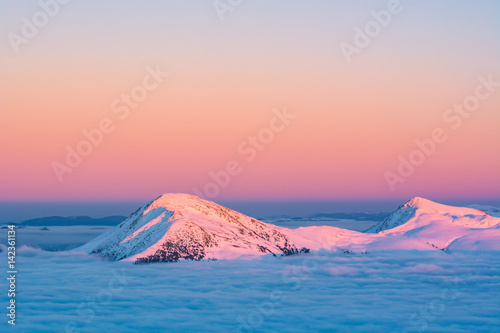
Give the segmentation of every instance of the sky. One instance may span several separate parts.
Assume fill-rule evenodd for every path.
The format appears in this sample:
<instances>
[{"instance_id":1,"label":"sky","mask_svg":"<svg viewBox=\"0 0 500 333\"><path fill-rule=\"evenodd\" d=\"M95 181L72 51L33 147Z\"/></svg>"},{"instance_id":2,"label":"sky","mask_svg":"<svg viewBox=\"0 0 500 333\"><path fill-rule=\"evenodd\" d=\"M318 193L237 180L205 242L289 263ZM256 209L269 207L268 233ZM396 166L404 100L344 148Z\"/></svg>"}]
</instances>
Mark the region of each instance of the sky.
<instances>
[{"instance_id":1,"label":"sky","mask_svg":"<svg viewBox=\"0 0 500 333\"><path fill-rule=\"evenodd\" d=\"M187 192L214 200L396 200L419 196L430 198L477 199L500 199L500 86L500 4L496 1L402 1L398 5L390 1L243 1L232 6L226 1L74 1L6 1L0 2L0 141L2 157L0 165L0 201L52 201L151 200L165 192Z\"/></svg>"}]
</instances>

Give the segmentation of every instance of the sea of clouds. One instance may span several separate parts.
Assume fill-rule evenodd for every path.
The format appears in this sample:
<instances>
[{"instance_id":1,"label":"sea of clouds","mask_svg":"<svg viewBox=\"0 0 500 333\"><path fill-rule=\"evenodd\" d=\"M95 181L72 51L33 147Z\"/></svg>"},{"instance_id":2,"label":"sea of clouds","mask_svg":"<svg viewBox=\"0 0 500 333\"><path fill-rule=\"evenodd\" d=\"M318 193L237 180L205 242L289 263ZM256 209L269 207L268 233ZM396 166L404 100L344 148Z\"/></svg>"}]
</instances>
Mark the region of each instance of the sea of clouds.
<instances>
[{"instance_id":1,"label":"sea of clouds","mask_svg":"<svg viewBox=\"0 0 500 333\"><path fill-rule=\"evenodd\" d=\"M17 258L18 265L16 330L20 332L334 332L487 332L500 331L500 256L496 253L474 252L449 254L439 251L410 251L357 254L323 252L284 257L267 256L259 260L243 261L212 261L165 263L135 265L129 262L110 262L93 256L64 252L52 252L23 246L18 249ZM7 280L0 281L0 303L7 305ZM7 331L6 307L2 305L0 331ZM3 247L0 269L6 272L6 253Z\"/></svg>"}]
</instances>

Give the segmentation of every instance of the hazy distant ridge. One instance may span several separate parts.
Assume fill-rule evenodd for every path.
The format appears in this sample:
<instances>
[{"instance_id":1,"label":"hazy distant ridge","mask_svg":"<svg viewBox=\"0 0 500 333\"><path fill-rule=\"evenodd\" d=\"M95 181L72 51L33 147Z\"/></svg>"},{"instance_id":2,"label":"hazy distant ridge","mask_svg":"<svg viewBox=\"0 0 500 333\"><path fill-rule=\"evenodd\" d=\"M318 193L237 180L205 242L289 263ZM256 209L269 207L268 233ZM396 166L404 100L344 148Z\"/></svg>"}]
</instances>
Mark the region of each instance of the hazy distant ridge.
<instances>
[{"instance_id":1,"label":"hazy distant ridge","mask_svg":"<svg viewBox=\"0 0 500 333\"><path fill-rule=\"evenodd\" d=\"M111 216L100 218L93 218L86 216L65 217L57 216L52 216L50 217L38 218L26 220L17 225L30 226L75 226L79 225L96 226L115 226L127 218L123 216Z\"/></svg>"}]
</instances>

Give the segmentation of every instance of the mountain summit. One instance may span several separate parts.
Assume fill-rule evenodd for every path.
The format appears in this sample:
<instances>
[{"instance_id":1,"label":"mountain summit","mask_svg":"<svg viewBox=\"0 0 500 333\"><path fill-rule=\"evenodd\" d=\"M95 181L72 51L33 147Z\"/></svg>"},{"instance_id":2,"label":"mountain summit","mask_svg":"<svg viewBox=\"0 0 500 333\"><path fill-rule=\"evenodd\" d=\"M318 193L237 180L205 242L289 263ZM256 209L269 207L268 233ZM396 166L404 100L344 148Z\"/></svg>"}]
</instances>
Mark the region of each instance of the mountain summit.
<instances>
[{"instance_id":1,"label":"mountain summit","mask_svg":"<svg viewBox=\"0 0 500 333\"><path fill-rule=\"evenodd\" d=\"M419 197L414 197L402 205L387 218L365 231L369 233L376 233L389 231L392 232L402 232L438 222L442 224L452 224L449 226L466 226L478 228L490 227L499 223L498 218L492 216L482 211L472 208L450 206L437 203L430 200Z\"/></svg>"},{"instance_id":2,"label":"mountain summit","mask_svg":"<svg viewBox=\"0 0 500 333\"><path fill-rule=\"evenodd\" d=\"M500 249L499 243L500 235L500 218L492 216L478 209L463 207L456 207L441 204L416 196L401 206L384 220L365 231L367 233L375 233L389 237L401 236L409 240L418 240L441 250L448 250L452 249L467 250L484 249L482 250Z\"/></svg>"},{"instance_id":3,"label":"mountain summit","mask_svg":"<svg viewBox=\"0 0 500 333\"><path fill-rule=\"evenodd\" d=\"M180 259L231 259L266 254L289 254L307 250L291 242L280 227L262 222L212 202L187 194L164 194L136 211L116 227L108 231L76 250L108 257L113 260L131 260L141 262L176 261Z\"/></svg>"}]
</instances>

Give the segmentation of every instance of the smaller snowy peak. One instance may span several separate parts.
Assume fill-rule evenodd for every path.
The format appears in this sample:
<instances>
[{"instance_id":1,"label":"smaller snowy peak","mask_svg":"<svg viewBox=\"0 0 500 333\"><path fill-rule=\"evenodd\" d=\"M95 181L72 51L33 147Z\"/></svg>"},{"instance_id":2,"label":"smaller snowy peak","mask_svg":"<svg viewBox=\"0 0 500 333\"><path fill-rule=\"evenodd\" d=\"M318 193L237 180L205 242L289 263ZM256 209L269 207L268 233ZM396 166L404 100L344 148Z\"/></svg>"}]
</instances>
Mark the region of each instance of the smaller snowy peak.
<instances>
[{"instance_id":1,"label":"smaller snowy peak","mask_svg":"<svg viewBox=\"0 0 500 333\"><path fill-rule=\"evenodd\" d=\"M473 208L452 206L438 203L421 197L414 197L399 207L399 209L412 208L418 209L421 213L444 214L473 215L489 215L483 211Z\"/></svg>"},{"instance_id":2,"label":"smaller snowy peak","mask_svg":"<svg viewBox=\"0 0 500 333\"><path fill-rule=\"evenodd\" d=\"M415 212L420 208L424 206L424 201L431 201L418 197L414 197L408 201L404 204L398 207L398 209L391 213L388 217L363 232L368 233L378 233L385 230L389 230L399 226L407 222L415 216Z\"/></svg>"},{"instance_id":3,"label":"smaller snowy peak","mask_svg":"<svg viewBox=\"0 0 500 333\"><path fill-rule=\"evenodd\" d=\"M420 197L413 197L404 204L399 207L404 209L409 207L414 208L425 208L437 205L441 205L430 200Z\"/></svg>"},{"instance_id":4,"label":"smaller snowy peak","mask_svg":"<svg viewBox=\"0 0 500 333\"><path fill-rule=\"evenodd\" d=\"M427 224L440 221L450 222L451 226L456 225L481 228L488 227L498 224L498 220L483 211L473 208L451 206L437 203L427 199L419 197L414 197L402 205L385 219L365 231L367 233L377 233L389 230L405 225L405 230L415 228Z\"/></svg>"}]
</instances>

